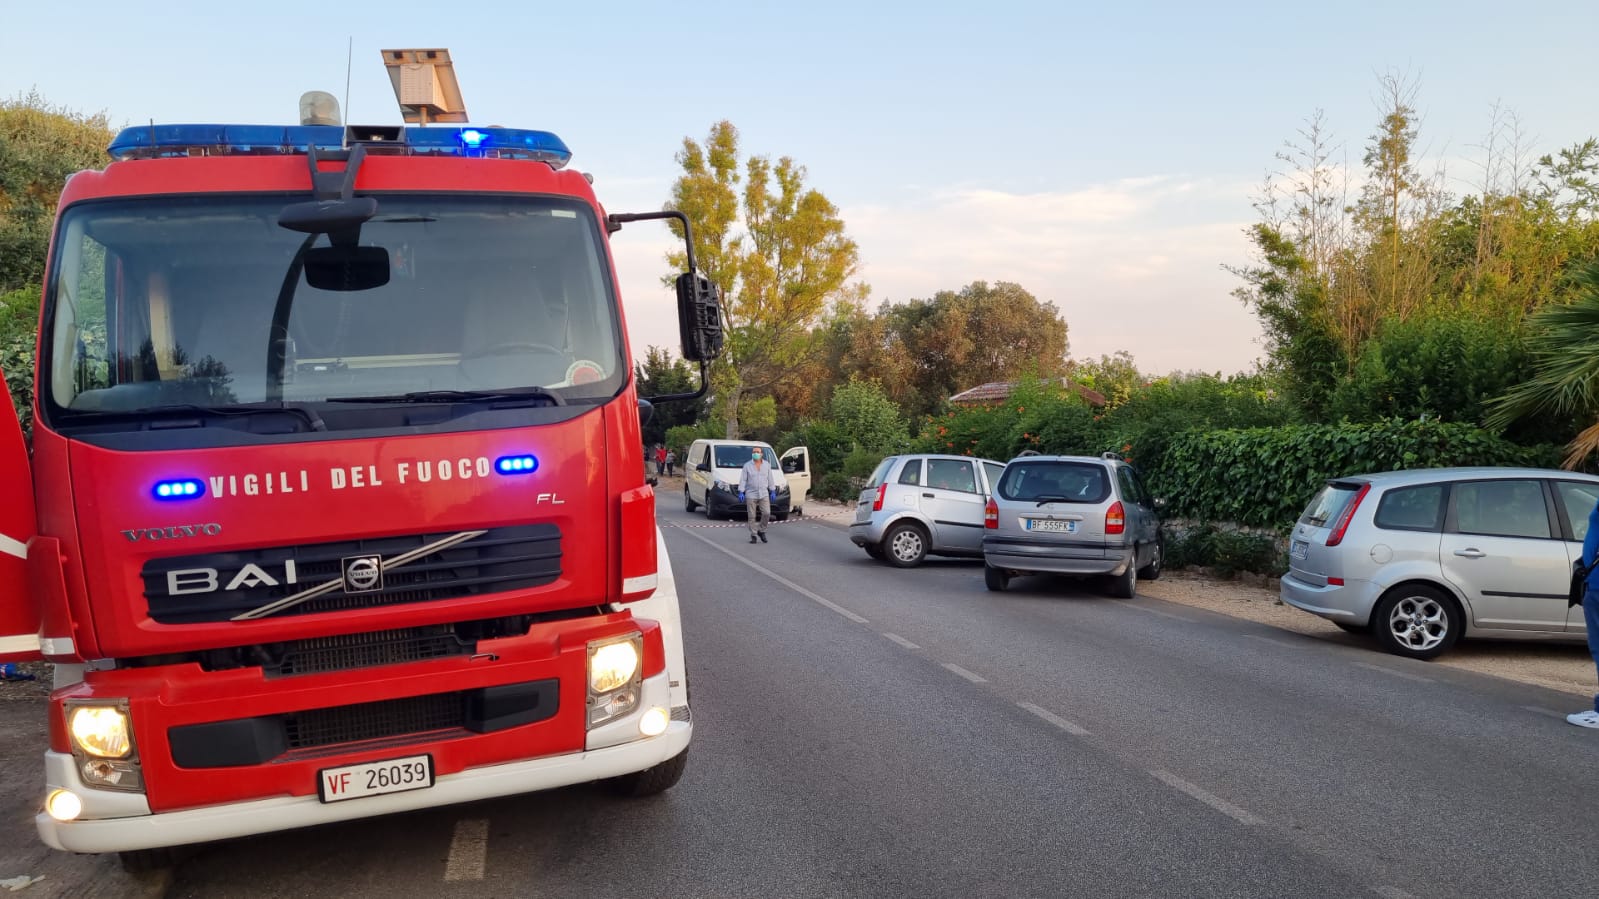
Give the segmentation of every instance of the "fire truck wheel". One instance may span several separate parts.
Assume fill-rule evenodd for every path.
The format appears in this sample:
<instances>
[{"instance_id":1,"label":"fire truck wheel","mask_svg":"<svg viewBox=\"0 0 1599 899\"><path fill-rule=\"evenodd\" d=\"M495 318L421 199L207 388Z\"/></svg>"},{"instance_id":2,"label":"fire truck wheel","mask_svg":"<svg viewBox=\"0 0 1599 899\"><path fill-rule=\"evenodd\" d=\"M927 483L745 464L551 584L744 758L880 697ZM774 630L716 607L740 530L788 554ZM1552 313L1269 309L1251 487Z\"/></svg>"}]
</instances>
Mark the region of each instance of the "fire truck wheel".
<instances>
[{"instance_id":1,"label":"fire truck wheel","mask_svg":"<svg viewBox=\"0 0 1599 899\"><path fill-rule=\"evenodd\" d=\"M610 779L608 783L613 791L619 795L634 798L651 796L661 793L675 785L680 779L686 766L688 752L686 748L682 753L646 770Z\"/></svg>"},{"instance_id":2,"label":"fire truck wheel","mask_svg":"<svg viewBox=\"0 0 1599 899\"><path fill-rule=\"evenodd\" d=\"M149 849L124 851L118 853L123 870L130 873L140 873L160 870L175 866L182 858L182 847L162 847Z\"/></svg>"}]
</instances>

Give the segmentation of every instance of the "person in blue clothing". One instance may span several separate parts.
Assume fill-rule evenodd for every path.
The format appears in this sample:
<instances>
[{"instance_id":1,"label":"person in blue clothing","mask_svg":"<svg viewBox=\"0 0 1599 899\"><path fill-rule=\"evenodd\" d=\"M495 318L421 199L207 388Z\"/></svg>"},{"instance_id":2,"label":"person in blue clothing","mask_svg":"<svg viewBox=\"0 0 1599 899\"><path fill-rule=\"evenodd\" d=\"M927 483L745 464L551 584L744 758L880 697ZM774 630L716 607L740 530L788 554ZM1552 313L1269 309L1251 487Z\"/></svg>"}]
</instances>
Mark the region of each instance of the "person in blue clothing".
<instances>
[{"instance_id":1,"label":"person in blue clothing","mask_svg":"<svg viewBox=\"0 0 1599 899\"><path fill-rule=\"evenodd\" d=\"M1583 547L1582 559L1584 566L1593 566L1588 575L1582 603L1589 649L1599 671L1599 565L1593 565L1599 551L1599 502L1595 507L1590 516ZM1599 729L1599 695L1596 695L1593 709L1567 716L1568 723L1582 727Z\"/></svg>"}]
</instances>

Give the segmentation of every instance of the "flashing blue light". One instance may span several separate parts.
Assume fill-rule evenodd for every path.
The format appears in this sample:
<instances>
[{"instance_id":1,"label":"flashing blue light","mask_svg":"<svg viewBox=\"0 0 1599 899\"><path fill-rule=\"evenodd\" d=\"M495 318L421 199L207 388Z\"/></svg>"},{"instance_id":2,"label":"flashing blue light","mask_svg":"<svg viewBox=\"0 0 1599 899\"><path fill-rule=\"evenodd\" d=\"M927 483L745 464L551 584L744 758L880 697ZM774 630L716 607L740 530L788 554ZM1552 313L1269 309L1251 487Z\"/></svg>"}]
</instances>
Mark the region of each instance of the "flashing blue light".
<instances>
[{"instance_id":1,"label":"flashing blue light","mask_svg":"<svg viewBox=\"0 0 1599 899\"><path fill-rule=\"evenodd\" d=\"M516 455L502 457L496 460L495 467L500 474L507 475L515 475L530 474L538 468L538 460L533 455Z\"/></svg>"},{"instance_id":2,"label":"flashing blue light","mask_svg":"<svg viewBox=\"0 0 1599 899\"><path fill-rule=\"evenodd\" d=\"M199 480L191 479L158 482L153 491L154 496L161 500L176 500L196 498L203 493L203 485Z\"/></svg>"},{"instance_id":3,"label":"flashing blue light","mask_svg":"<svg viewBox=\"0 0 1599 899\"><path fill-rule=\"evenodd\" d=\"M107 150L114 161L191 156L302 155L313 145L319 150L336 150L346 146L347 130L339 126L273 126L226 124L172 124L124 128L112 141ZM566 166L572 153L558 136L546 131L492 127L462 128L436 126L393 128L394 140L364 141L375 152L408 155L437 155L515 159L545 162L557 170Z\"/></svg>"}]
</instances>

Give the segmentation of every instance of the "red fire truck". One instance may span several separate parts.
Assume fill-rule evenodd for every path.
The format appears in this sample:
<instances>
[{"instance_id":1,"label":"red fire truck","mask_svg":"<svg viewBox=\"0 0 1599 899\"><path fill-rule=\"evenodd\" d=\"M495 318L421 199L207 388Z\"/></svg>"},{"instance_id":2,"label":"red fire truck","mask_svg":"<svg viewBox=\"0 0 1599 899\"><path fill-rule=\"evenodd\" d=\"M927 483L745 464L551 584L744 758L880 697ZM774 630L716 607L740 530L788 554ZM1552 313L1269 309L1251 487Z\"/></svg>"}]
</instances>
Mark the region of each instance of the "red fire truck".
<instances>
[{"instance_id":1,"label":"red fire truck","mask_svg":"<svg viewBox=\"0 0 1599 899\"><path fill-rule=\"evenodd\" d=\"M689 270L677 280L684 357L705 365L722 343L717 293L695 270L686 219L674 212L608 216L554 134L508 128L156 125L126 129L112 141L108 167L72 176L60 198L40 322L31 454L14 415L0 409L0 660L56 662L40 836L53 848L121 854L130 868L163 863L167 847L595 781L638 796L670 788L682 774L692 729L677 604L641 456L641 414L608 240L628 220L678 217L690 246Z\"/></svg>"}]
</instances>

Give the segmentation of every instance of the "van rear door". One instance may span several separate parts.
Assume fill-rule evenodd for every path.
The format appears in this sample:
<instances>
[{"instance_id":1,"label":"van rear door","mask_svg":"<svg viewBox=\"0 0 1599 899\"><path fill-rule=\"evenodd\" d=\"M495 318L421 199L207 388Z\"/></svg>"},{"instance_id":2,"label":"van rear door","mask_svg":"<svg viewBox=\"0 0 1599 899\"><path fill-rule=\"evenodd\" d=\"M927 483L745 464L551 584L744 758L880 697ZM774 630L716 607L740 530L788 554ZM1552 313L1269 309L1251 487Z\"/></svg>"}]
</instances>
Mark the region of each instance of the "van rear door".
<instances>
[{"instance_id":1,"label":"van rear door","mask_svg":"<svg viewBox=\"0 0 1599 899\"><path fill-rule=\"evenodd\" d=\"M791 492L791 510L801 510L812 483L812 477L808 449L802 445L785 451L780 458L780 469L783 473Z\"/></svg>"}]
</instances>

